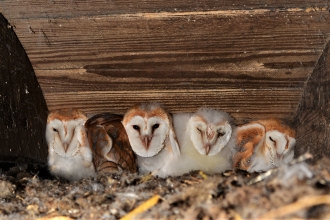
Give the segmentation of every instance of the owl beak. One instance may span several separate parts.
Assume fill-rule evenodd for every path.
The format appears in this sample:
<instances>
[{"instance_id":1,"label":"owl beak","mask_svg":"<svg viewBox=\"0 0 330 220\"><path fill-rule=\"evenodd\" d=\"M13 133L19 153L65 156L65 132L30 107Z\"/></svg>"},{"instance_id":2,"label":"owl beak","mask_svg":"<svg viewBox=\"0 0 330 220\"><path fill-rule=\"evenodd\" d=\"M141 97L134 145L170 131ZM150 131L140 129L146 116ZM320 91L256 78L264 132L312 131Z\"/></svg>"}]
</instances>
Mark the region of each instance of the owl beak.
<instances>
[{"instance_id":1,"label":"owl beak","mask_svg":"<svg viewBox=\"0 0 330 220\"><path fill-rule=\"evenodd\" d=\"M149 145L152 138L153 137L146 136L143 138L145 149L148 150L149 149Z\"/></svg>"},{"instance_id":2,"label":"owl beak","mask_svg":"<svg viewBox=\"0 0 330 220\"><path fill-rule=\"evenodd\" d=\"M204 146L205 150L205 155L208 155L211 147L210 146L209 144L208 144Z\"/></svg>"},{"instance_id":3,"label":"owl beak","mask_svg":"<svg viewBox=\"0 0 330 220\"><path fill-rule=\"evenodd\" d=\"M63 146L65 152L67 152L69 145L68 143L64 143Z\"/></svg>"},{"instance_id":4,"label":"owl beak","mask_svg":"<svg viewBox=\"0 0 330 220\"><path fill-rule=\"evenodd\" d=\"M277 154L277 158L281 161L283 160L284 155L282 154Z\"/></svg>"},{"instance_id":5,"label":"owl beak","mask_svg":"<svg viewBox=\"0 0 330 220\"><path fill-rule=\"evenodd\" d=\"M148 137L145 137L144 140L146 150L148 150L149 146L149 144L148 141L149 143Z\"/></svg>"}]
</instances>

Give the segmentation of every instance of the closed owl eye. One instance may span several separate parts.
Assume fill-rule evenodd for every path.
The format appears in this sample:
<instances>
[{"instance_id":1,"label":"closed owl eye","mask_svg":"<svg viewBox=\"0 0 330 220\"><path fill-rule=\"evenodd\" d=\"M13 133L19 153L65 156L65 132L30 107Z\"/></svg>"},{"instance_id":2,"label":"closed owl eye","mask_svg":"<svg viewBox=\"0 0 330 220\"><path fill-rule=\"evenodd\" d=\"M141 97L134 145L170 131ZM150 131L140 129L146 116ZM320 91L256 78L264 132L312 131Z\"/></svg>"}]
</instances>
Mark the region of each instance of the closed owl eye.
<instances>
[{"instance_id":1,"label":"closed owl eye","mask_svg":"<svg viewBox=\"0 0 330 220\"><path fill-rule=\"evenodd\" d=\"M201 129L197 127L197 129L200 133L201 132L203 131Z\"/></svg>"},{"instance_id":2,"label":"closed owl eye","mask_svg":"<svg viewBox=\"0 0 330 220\"><path fill-rule=\"evenodd\" d=\"M272 142L275 142L275 139L274 141L270 135L269 138Z\"/></svg>"},{"instance_id":3,"label":"closed owl eye","mask_svg":"<svg viewBox=\"0 0 330 220\"><path fill-rule=\"evenodd\" d=\"M225 135L227 133L220 131L218 131L218 137L221 137Z\"/></svg>"},{"instance_id":4,"label":"closed owl eye","mask_svg":"<svg viewBox=\"0 0 330 220\"><path fill-rule=\"evenodd\" d=\"M133 129L136 130L140 130L140 127L137 125L133 125Z\"/></svg>"}]
</instances>

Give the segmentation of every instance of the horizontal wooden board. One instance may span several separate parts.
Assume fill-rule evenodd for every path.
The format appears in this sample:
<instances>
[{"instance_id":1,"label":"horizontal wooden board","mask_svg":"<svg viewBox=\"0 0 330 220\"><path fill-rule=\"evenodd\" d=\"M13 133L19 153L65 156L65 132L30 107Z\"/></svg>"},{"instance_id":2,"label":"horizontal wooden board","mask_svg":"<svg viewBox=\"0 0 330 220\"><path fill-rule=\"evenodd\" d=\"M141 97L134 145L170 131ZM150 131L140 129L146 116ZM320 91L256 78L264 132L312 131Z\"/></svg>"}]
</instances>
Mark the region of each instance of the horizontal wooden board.
<instances>
[{"instance_id":1,"label":"horizontal wooden board","mask_svg":"<svg viewBox=\"0 0 330 220\"><path fill-rule=\"evenodd\" d=\"M224 68L239 69L253 69L255 65L261 65L273 69L292 69L297 67L297 63L292 66L292 62L298 62L299 58L290 62L286 56L308 53L313 55L320 54L329 35L330 17L328 12L316 13L304 13L300 12L282 13L270 12L265 14L232 16L222 15L189 15L162 17L138 17L110 16L87 18L59 19L44 19L22 20L15 21L15 30L27 52L35 69L65 69L78 68L129 69L131 60L139 62L141 66L147 66L151 62L160 68L168 64L177 69L183 64L190 62L192 66L202 65L203 70ZM316 62L315 56L308 60L305 56L304 61L310 67L311 62ZM113 62L118 63L118 59L122 59L121 66L112 66ZM221 66L224 62L227 66ZM299 66L304 67L305 63ZM202 54L210 53L206 56Z\"/></svg>"},{"instance_id":2,"label":"horizontal wooden board","mask_svg":"<svg viewBox=\"0 0 330 220\"><path fill-rule=\"evenodd\" d=\"M309 0L293 0L289 1L285 0L228 0L224 1L206 0L188 0L184 1L178 0L165 1L149 0L140 1L122 0L95 0L91 1L79 0L70 1L64 0L51 0L47 1L43 0L18 0L14 1L10 0L1 0L1 12L11 19L47 18L86 16L133 13L150 12L148 13L163 12L202 11L225 10L245 10L266 9L274 11L278 10L301 9L311 11L323 9L327 9L328 6L327 1Z\"/></svg>"},{"instance_id":3,"label":"horizontal wooden board","mask_svg":"<svg viewBox=\"0 0 330 220\"><path fill-rule=\"evenodd\" d=\"M116 113L122 113L134 103L148 101L161 101L173 111L192 111L203 105L229 111L237 117L239 121L268 117L291 118L296 109L304 83L311 72L329 36L330 30L330 16L326 8L308 8L314 2L297 1L279 6L282 1L273 2L271 7L262 7L260 1L250 1L250 8L231 6L221 8L220 4L203 10L195 10L182 3L184 10L173 10L169 9L158 11L153 9L137 8L133 10L100 10L100 13L75 10L69 16L63 2L54 1L59 4L56 8L58 16L24 14L12 16L11 22L30 58L50 109L65 107L78 107L92 114L110 109ZM161 3L155 3L154 7L160 7ZM50 11L43 5L42 10ZM86 4L78 1L77 4ZM41 10L35 5L36 10ZM254 8L253 4L259 5Z\"/></svg>"},{"instance_id":4,"label":"horizontal wooden board","mask_svg":"<svg viewBox=\"0 0 330 220\"><path fill-rule=\"evenodd\" d=\"M138 91L122 91L118 92L114 91L96 92L71 92L50 94L46 94L46 99L50 104L49 109L76 107L83 109L88 114L94 114L107 111L119 114L124 114L127 109L133 105L138 103L151 101L163 103L172 113L183 112L191 112L195 111L200 107L210 107L227 111L237 118L238 122L242 122L246 120L269 117L285 118L289 121L296 107L297 99L301 93L301 89L291 89L290 91L280 90L257 90L251 89L247 90L235 89L228 90L222 89L213 89L211 90L160 90Z\"/></svg>"},{"instance_id":5,"label":"horizontal wooden board","mask_svg":"<svg viewBox=\"0 0 330 220\"><path fill-rule=\"evenodd\" d=\"M100 73L89 73L82 69L70 70L64 71L58 70L54 71L50 70L41 70L37 71L39 82L42 84L44 93L91 91L119 91L152 90L175 90L180 89L183 91L189 89L199 90L226 89L278 89L292 89L301 88L305 81L305 77L301 73L297 73L298 76L292 76L284 71L280 73L276 72L272 75L271 72L260 72L258 76L252 72L246 71L239 73L238 71L198 72L183 72L151 71L135 71L131 70L121 71L103 71Z\"/></svg>"}]
</instances>

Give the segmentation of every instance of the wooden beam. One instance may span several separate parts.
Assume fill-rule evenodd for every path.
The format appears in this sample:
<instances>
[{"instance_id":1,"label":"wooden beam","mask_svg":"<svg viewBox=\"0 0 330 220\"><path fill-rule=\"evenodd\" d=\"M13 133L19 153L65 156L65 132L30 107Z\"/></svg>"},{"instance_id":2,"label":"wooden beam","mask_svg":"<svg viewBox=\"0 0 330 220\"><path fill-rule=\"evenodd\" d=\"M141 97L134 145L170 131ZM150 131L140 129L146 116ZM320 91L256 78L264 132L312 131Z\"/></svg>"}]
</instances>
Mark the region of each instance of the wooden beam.
<instances>
[{"instance_id":1,"label":"wooden beam","mask_svg":"<svg viewBox=\"0 0 330 220\"><path fill-rule=\"evenodd\" d=\"M81 107L87 114L94 114L111 108L115 113L121 113L134 103L152 100L163 102L172 111L192 111L201 106L208 106L226 110L236 115L239 120L245 120L269 117L292 118L300 98L300 92L308 75L312 71L317 60L330 33L330 17L325 4L314 1L269 1L227 1L221 4L217 1L157 2L148 1L140 2L114 1L106 3L99 1L75 1L71 4L63 1L26 1L11 2L4 0L4 5L19 37L30 58L50 109L66 106ZM93 105L85 104L91 101Z\"/></svg>"},{"instance_id":2,"label":"wooden beam","mask_svg":"<svg viewBox=\"0 0 330 220\"><path fill-rule=\"evenodd\" d=\"M87 1L81 0L70 1L62 0L54 0L50 1L38 0L18 0L14 1L10 0L2 0L1 3L2 12L8 17L12 19L49 18L57 18L61 17L66 18L72 17L87 16L114 15L132 13L178 12L207 11L230 10L253 10L264 9L272 11L303 10L309 11L326 10L328 6L327 1L309 0L293 0L289 1L285 0L228 0L224 1L204 0L189 0L183 1L179 0L163 1L147 0L143 1L117 0L108 1L100 0Z\"/></svg>"},{"instance_id":3,"label":"wooden beam","mask_svg":"<svg viewBox=\"0 0 330 220\"><path fill-rule=\"evenodd\" d=\"M47 159L47 145L45 139L45 132L47 116L47 108L46 103L30 62L23 48L13 30L11 26L4 17L0 13L0 105L0 162L29 162L36 161L45 163Z\"/></svg>"},{"instance_id":4,"label":"wooden beam","mask_svg":"<svg viewBox=\"0 0 330 220\"><path fill-rule=\"evenodd\" d=\"M199 70L256 70L284 70L288 72L292 69L313 67L317 57L321 52L330 31L329 25L330 17L328 12L265 12L261 14L250 14L228 15L224 14L206 15L179 15L173 14L163 17L156 13L151 17L136 17L131 15L111 16L82 17L65 19L30 19L14 20L12 24L30 58L35 70L44 69L92 68L95 67L112 69L146 69L151 63L150 70L154 65L161 69L166 66L178 70L183 69L187 66L194 70L197 66ZM305 55L300 63L300 57ZM313 57L308 59L309 54Z\"/></svg>"},{"instance_id":5,"label":"wooden beam","mask_svg":"<svg viewBox=\"0 0 330 220\"><path fill-rule=\"evenodd\" d=\"M297 101L296 98L301 94L301 90L297 89L293 89L289 92L284 90L262 90L247 89L249 90L236 89L230 90L215 89L211 90L169 90L123 91L85 92L70 92L50 94L46 95L47 102L55 105L49 105L50 109L69 107L77 107L90 114L94 114L100 112L113 112L119 114L124 114L131 105L143 102L154 101L164 103L169 110L173 113L185 111L195 111L200 107L210 107L224 110L230 112L237 119L239 123L258 118L276 117L290 120L295 109Z\"/></svg>"},{"instance_id":6,"label":"wooden beam","mask_svg":"<svg viewBox=\"0 0 330 220\"><path fill-rule=\"evenodd\" d=\"M297 144L296 151L298 155L308 151L314 156L314 160L318 160L324 156L330 157L330 44L329 41L313 72L310 76L304 89L301 101L300 102L298 110L295 117L295 125L297 128Z\"/></svg>"}]
</instances>

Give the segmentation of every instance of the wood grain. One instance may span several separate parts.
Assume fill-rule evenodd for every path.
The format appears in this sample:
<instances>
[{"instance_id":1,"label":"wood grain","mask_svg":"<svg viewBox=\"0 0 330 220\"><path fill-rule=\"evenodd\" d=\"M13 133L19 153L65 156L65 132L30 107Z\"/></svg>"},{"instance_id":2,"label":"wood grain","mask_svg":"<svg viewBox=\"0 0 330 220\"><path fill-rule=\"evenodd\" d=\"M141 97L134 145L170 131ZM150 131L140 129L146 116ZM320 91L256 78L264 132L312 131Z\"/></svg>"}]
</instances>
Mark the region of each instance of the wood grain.
<instances>
[{"instance_id":1,"label":"wood grain","mask_svg":"<svg viewBox=\"0 0 330 220\"><path fill-rule=\"evenodd\" d=\"M296 108L297 98L303 92L299 89L291 89L290 92L285 90L256 90L252 89L248 90L235 89L231 90L211 89L213 90L169 90L129 91L119 91L89 92L70 92L51 94L46 95L46 100L50 103L55 103L55 105L49 105L50 109L69 107L77 107L84 110L91 115L100 112L112 112L118 114L124 114L131 105L143 102L154 101L164 103L167 108L173 113L184 111L193 112L198 108L203 106L221 109L230 112L233 116L237 118L238 123L247 122L244 120L250 120L258 118L275 117L283 118L290 121L293 113ZM264 94L261 97L260 93Z\"/></svg>"},{"instance_id":2,"label":"wood grain","mask_svg":"<svg viewBox=\"0 0 330 220\"><path fill-rule=\"evenodd\" d=\"M262 0L228 0L224 1L206 0L189 0L183 1L179 0L163 1L147 0L143 1L121 0L95 0L91 1L79 0L68 1L64 0L51 0L47 1L41 0L18 0L14 1L10 0L2 0L1 3L2 12L8 17L12 19L48 18L91 16L107 15L111 14L115 15L119 14L149 12L149 13L162 12L180 12L226 10L248 10L265 9L273 11L285 11L289 9L313 11L328 7L327 1L309 0L293 0L289 1L285 0Z\"/></svg>"},{"instance_id":3,"label":"wood grain","mask_svg":"<svg viewBox=\"0 0 330 220\"><path fill-rule=\"evenodd\" d=\"M300 55L314 52L320 54L329 34L329 25L330 17L328 12L289 12L283 13L269 12L264 14L232 16L222 15L199 15L159 17L150 17L103 16L87 18L82 17L69 19L35 19L15 20L13 24L16 32L23 44L35 69L54 69L85 68L121 69L130 68L130 62L139 62L140 67L135 65L134 69L154 64L160 69L165 65L170 65L179 70L182 61L183 66L189 61L192 68L202 65L199 69L203 70L224 68L229 70L242 69L253 69L264 64L271 69L279 69L274 64L284 62L284 66L278 66L282 69L293 67L287 59L286 54L292 57L296 53ZM315 57L309 59L304 58L310 68L310 62L316 62ZM263 55L269 62L259 62ZM304 69L304 62L299 66ZM117 60L115 67L111 64ZM208 52L209 56L202 56ZM292 61L299 62L299 58ZM122 59L119 64L118 59Z\"/></svg>"},{"instance_id":4,"label":"wood grain","mask_svg":"<svg viewBox=\"0 0 330 220\"><path fill-rule=\"evenodd\" d=\"M33 162L43 162L45 165L47 158L47 145L45 139L45 131L47 116L47 106L40 87L37 80L30 62L24 50L17 37L5 18L0 13L0 105L0 141L1 145L0 152L0 162L10 162L14 163Z\"/></svg>"},{"instance_id":5,"label":"wood grain","mask_svg":"<svg viewBox=\"0 0 330 220\"><path fill-rule=\"evenodd\" d=\"M298 155L302 154L308 151L313 155L315 161L325 156L330 157L330 73L330 43L328 43L317 64L313 72L310 76L304 89L301 101L300 101L298 109L295 115L294 123L297 128L297 145L296 150Z\"/></svg>"},{"instance_id":6,"label":"wood grain","mask_svg":"<svg viewBox=\"0 0 330 220\"><path fill-rule=\"evenodd\" d=\"M330 16L325 2L311 1L253 1L179 1L164 2L148 1L139 2L127 1L74 1L70 2L58 1L10 1L4 0L1 4L28 54L46 98L48 106L52 109L69 106L82 108L87 114L95 114L111 108L114 113L122 113L134 103L145 101L161 101L173 112L195 110L202 105L226 110L236 115L239 121L269 117L278 117L290 120L296 109L305 82L323 49L330 32Z\"/></svg>"}]
</instances>

